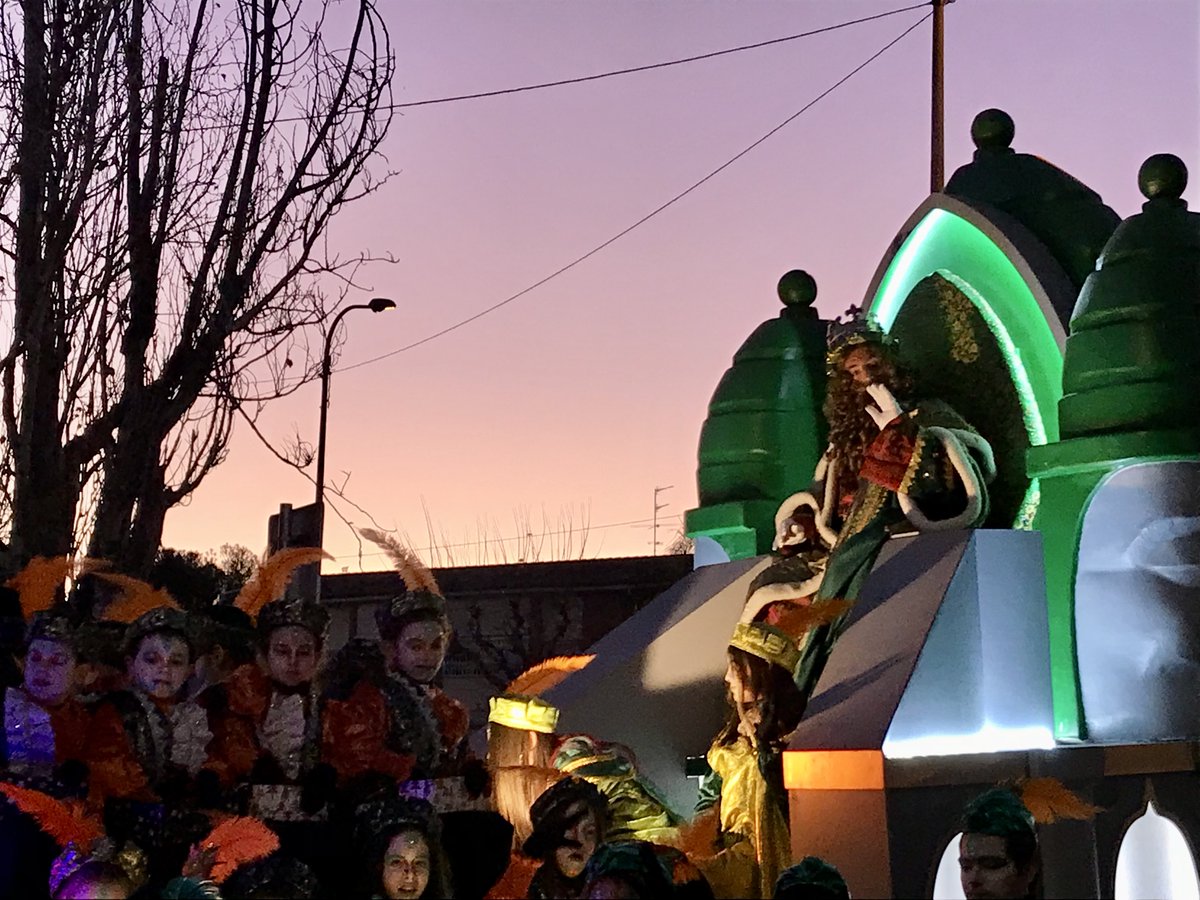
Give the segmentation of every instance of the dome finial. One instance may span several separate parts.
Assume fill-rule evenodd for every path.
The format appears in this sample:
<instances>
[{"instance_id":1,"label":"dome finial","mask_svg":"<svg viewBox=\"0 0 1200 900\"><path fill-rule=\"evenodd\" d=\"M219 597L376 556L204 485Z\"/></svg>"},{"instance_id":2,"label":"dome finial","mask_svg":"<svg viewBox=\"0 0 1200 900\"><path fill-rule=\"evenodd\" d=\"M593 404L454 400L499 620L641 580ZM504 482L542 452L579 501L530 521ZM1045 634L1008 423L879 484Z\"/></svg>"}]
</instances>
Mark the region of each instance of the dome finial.
<instances>
[{"instance_id":1,"label":"dome finial","mask_svg":"<svg viewBox=\"0 0 1200 900\"><path fill-rule=\"evenodd\" d=\"M777 289L779 298L785 307L797 307L802 308L811 307L817 297L817 285L814 278L803 270L794 269L782 276L778 283Z\"/></svg>"},{"instance_id":2,"label":"dome finial","mask_svg":"<svg viewBox=\"0 0 1200 900\"><path fill-rule=\"evenodd\" d=\"M1003 110L991 108L976 114L971 126L971 137L976 147L980 150L1003 152L1010 149L1015 133L1015 125L1011 116Z\"/></svg>"},{"instance_id":3,"label":"dome finial","mask_svg":"<svg viewBox=\"0 0 1200 900\"><path fill-rule=\"evenodd\" d=\"M1158 200L1179 201L1187 185L1187 168L1183 161L1177 156L1167 153L1154 154L1146 159L1139 169L1138 180L1139 187L1144 196L1151 201Z\"/></svg>"}]
</instances>

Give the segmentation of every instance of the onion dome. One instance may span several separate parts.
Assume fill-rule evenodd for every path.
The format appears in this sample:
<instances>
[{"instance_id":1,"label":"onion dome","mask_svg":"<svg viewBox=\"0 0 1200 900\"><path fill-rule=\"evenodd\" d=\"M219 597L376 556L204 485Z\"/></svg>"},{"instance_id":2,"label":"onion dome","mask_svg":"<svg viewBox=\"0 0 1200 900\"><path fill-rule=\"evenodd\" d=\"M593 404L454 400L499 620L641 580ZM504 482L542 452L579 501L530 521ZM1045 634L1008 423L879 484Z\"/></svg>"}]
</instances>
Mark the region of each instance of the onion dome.
<instances>
[{"instance_id":1,"label":"onion dome","mask_svg":"<svg viewBox=\"0 0 1200 900\"><path fill-rule=\"evenodd\" d=\"M1177 156L1161 154L1148 158L1139 170L1139 186L1146 199L1141 213L1122 222L1100 255L1095 272L1085 282L1073 315L1064 364L1064 395L1059 408L1062 439L1119 432L1194 428L1200 415L1200 370L1195 349L1200 345L1200 214L1190 212L1181 197L1187 183L1187 168Z\"/></svg>"},{"instance_id":2,"label":"onion dome","mask_svg":"<svg viewBox=\"0 0 1200 900\"><path fill-rule=\"evenodd\" d=\"M1078 289L1093 269L1098 255L1120 221L1120 216L1104 203L1098 194L1064 171L1036 156L1013 151L1011 145L1015 132L1014 121L1005 111L990 108L978 114L971 125L971 136L977 148L972 162L958 169L946 185L944 193L987 205L1016 219L1036 237L1059 263L1069 279Z\"/></svg>"},{"instance_id":3,"label":"onion dome","mask_svg":"<svg viewBox=\"0 0 1200 900\"><path fill-rule=\"evenodd\" d=\"M804 271L794 270L782 276L777 289L783 308L777 317L762 323L743 343L715 390L701 433L699 448L698 489L700 508L688 513L688 531L692 534L709 534L720 541L719 531L740 526L758 533L754 546L730 553L733 558L769 551L774 529L773 518L778 504L791 493L806 486L825 447L826 427L821 413L825 384L826 326L813 307L818 290L814 279Z\"/></svg>"}]
</instances>

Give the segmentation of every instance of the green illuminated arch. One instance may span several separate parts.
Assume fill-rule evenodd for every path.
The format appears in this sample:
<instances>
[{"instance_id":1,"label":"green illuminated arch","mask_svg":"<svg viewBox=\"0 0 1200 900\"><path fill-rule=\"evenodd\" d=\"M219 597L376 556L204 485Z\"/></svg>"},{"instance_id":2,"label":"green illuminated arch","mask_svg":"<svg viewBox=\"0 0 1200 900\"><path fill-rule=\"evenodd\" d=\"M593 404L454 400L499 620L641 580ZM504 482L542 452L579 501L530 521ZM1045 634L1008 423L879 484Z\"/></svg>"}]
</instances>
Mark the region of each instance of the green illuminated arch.
<instances>
[{"instance_id":1,"label":"green illuminated arch","mask_svg":"<svg viewBox=\"0 0 1200 900\"><path fill-rule=\"evenodd\" d=\"M1002 348L1023 409L1030 444L1036 446L1058 440L1057 404L1062 395L1064 327L1050 293L1063 291L1061 273L1053 272L1045 279L1035 269L1047 267L1047 260L1028 259L1001 227L967 204L944 195L935 195L914 214L898 249L881 265L869 293L869 308L885 329L890 329L914 285L934 272L953 282L976 306Z\"/></svg>"}]
</instances>

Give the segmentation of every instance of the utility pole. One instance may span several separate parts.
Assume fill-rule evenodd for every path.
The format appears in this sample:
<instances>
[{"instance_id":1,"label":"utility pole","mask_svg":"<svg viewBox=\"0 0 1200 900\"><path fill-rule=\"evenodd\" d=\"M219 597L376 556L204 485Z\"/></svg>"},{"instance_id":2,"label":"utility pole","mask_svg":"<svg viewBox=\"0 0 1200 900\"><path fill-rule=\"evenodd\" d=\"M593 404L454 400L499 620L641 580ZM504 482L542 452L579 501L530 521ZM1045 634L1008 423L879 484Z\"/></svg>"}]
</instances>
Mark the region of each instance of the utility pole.
<instances>
[{"instance_id":1,"label":"utility pole","mask_svg":"<svg viewBox=\"0 0 1200 900\"><path fill-rule=\"evenodd\" d=\"M955 0L932 0L933 11L932 26L931 149L930 189L932 194L941 192L944 186L944 7Z\"/></svg>"},{"instance_id":2,"label":"utility pole","mask_svg":"<svg viewBox=\"0 0 1200 900\"><path fill-rule=\"evenodd\" d=\"M659 504L658 499L660 493L673 488L673 485L654 487L654 502L653 515L652 538L652 555L656 556L659 543L657 538L658 518L659 511L669 506L669 503Z\"/></svg>"}]
</instances>

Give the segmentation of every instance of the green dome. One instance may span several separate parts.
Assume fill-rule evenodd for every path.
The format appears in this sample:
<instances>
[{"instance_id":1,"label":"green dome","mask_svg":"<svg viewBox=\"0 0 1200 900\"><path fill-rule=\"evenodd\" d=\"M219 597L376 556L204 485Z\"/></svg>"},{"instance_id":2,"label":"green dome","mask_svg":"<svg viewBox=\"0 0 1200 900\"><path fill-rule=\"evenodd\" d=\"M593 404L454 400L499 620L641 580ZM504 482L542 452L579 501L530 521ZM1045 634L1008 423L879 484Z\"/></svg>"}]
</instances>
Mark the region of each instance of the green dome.
<instances>
[{"instance_id":1,"label":"green dome","mask_svg":"<svg viewBox=\"0 0 1200 900\"><path fill-rule=\"evenodd\" d=\"M1074 311L1064 364L1064 395L1059 407L1062 438L1118 432L1192 427L1200 413L1200 257L1200 215L1189 212L1181 196L1186 185L1187 169L1179 158L1162 153L1146 160L1139 173L1139 185L1147 199L1142 212L1121 223L1103 250L1094 273L1086 280Z\"/></svg>"},{"instance_id":2,"label":"green dome","mask_svg":"<svg viewBox=\"0 0 1200 900\"><path fill-rule=\"evenodd\" d=\"M1081 182L1055 166L1033 155L1014 152L1011 148L1015 127L1012 118L1002 110L990 109L977 114L970 131L976 147L973 162L958 169L949 180L943 192L966 200L984 203L1015 218L1033 234L1059 263L1075 287L1081 286L1094 267L1097 256L1120 221L1119 215L1103 203L1101 197ZM1060 310L1064 323L1070 310Z\"/></svg>"},{"instance_id":3,"label":"green dome","mask_svg":"<svg viewBox=\"0 0 1200 900\"><path fill-rule=\"evenodd\" d=\"M779 297L784 306L778 316L761 324L744 342L714 392L700 436L697 473L699 508L688 512L689 533L719 534L730 529L755 534L751 554L768 550L774 533L774 510L791 492L806 489L825 446L826 428L821 411L825 387L826 325L811 306L816 297L816 282L806 273L794 269L779 280Z\"/></svg>"}]
</instances>

